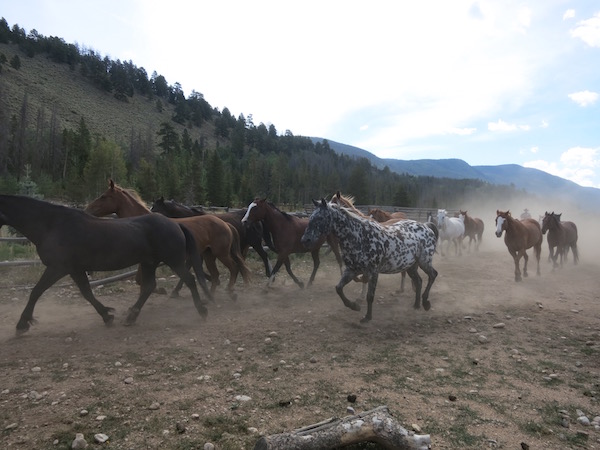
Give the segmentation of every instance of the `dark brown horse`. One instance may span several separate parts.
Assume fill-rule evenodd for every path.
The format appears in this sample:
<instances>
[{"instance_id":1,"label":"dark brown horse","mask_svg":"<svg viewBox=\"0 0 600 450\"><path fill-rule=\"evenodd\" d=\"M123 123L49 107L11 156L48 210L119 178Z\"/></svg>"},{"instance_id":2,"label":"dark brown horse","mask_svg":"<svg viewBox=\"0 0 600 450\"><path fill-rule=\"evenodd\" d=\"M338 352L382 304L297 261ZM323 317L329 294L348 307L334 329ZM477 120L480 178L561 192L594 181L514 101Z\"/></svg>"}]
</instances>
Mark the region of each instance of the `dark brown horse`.
<instances>
[{"instance_id":1,"label":"dark brown horse","mask_svg":"<svg viewBox=\"0 0 600 450\"><path fill-rule=\"evenodd\" d=\"M469 236L468 250L470 251L472 241L475 240L475 250L477 251L481 242L484 229L484 225L483 221L479 218L469 216L467 211L459 210L459 217L461 214L464 218L464 222L465 230L464 237Z\"/></svg>"},{"instance_id":2,"label":"dark brown horse","mask_svg":"<svg viewBox=\"0 0 600 450\"><path fill-rule=\"evenodd\" d=\"M86 272L118 270L139 264L141 272L140 294L137 301L129 310L126 323L133 324L146 301L156 286L155 270L162 261L166 264L190 287L196 308L203 317L208 312L202 303L193 278L186 266L186 261L191 261L199 280L202 280L202 259L196 248L194 238L185 226L173 222L159 215L151 215L134 218L109 220L96 218L80 210L22 196L0 195L0 225L9 225L24 235L35 245L41 261L46 267L40 279L32 290L27 304L17 324L17 333L26 332L34 322L33 314L36 303L42 294L64 276L69 275L77 285L83 296L96 310L107 325L112 323L114 309L105 306L94 297Z\"/></svg>"},{"instance_id":3,"label":"dark brown horse","mask_svg":"<svg viewBox=\"0 0 600 450\"><path fill-rule=\"evenodd\" d=\"M242 254L245 259L249 247L253 248L263 261L267 278L270 276L272 268L267 254L263 246L263 239L268 246L272 248L272 243L270 234L260 221L247 225L240 222L248 209L245 208L240 210L223 213L216 216L235 227L240 237L240 245ZM166 200L162 197L153 202L151 211L160 213L168 217L177 218L188 217L207 214L204 210L197 208L184 205L172 200Z\"/></svg>"},{"instance_id":4,"label":"dark brown horse","mask_svg":"<svg viewBox=\"0 0 600 450\"><path fill-rule=\"evenodd\" d=\"M406 219L406 215L402 212L395 212L391 213L383 210L379 208L374 208L368 210L368 215L378 222L381 223L387 222L394 219L399 220Z\"/></svg>"},{"instance_id":5,"label":"dark brown horse","mask_svg":"<svg viewBox=\"0 0 600 450\"><path fill-rule=\"evenodd\" d=\"M280 210L273 204L263 199L256 198L249 206L242 222L249 223L263 221L271 232L274 248L278 255L277 261L273 269L267 286L270 286L281 266L285 266L287 272L297 285L303 289L304 284L292 273L289 255L293 253L305 253L309 251L300 241L308 225L308 218L302 218L288 214ZM319 251L325 240L329 243L335 255L341 270L343 264L337 243L324 238L310 250L313 261L313 269L308 283L309 287L314 280L316 272L320 264Z\"/></svg>"},{"instance_id":6,"label":"dark brown horse","mask_svg":"<svg viewBox=\"0 0 600 450\"><path fill-rule=\"evenodd\" d=\"M578 237L578 232L577 227L573 222L567 221L561 222L561 217L562 213L558 214L545 212L542 222L542 234L548 233L547 238L550 256L553 262L553 268L559 267L557 260L560 255L560 267L563 267L563 257L565 262L569 248L573 251L574 264L578 263L579 259L577 243Z\"/></svg>"},{"instance_id":7,"label":"dark brown horse","mask_svg":"<svg viewBox=\"0 0 600 450\"><path fill-rule=\"evenodd\" d=\"M514 261L515 271L515 281L522 281L519 265L520 259L524 258L523 276L528 277L527 271L528 257L526 250L533 247L537 263L537 275L540 275L540 263L541 246L543 237L539 223L536 220L529 218L519 220L512 217L509 211L503 212L497 209L496 226L496 235L499 239L505 231L504 241Z\"/></svg>"},{"instance_id":8,"label":"dark brown horse","mask_svg":"<svg viewBox=\"0 0 600 450\"><path fill-rule=\"evenodd\" d=\"M236 229L214 215L204 215L184 218L168 219L177 223L185 225L194 236L198 252L203 255L211 280L211 290L213 294L219 282L219 272L216 265L217 258L226 266L230 273L230 277L227 290L233 298L233 287L240 272L245 282L249 282L250 272L242 257L239 244L239 236ZM86 207L86 212L96 216L104 216L115 213L119 217L129 217L143 215L155 215L145 205L135 191L121 188L110 179L109 188L105 192ZM174 296L181 287L181 283L174 289Z\"/></svg>"}]
</instances>

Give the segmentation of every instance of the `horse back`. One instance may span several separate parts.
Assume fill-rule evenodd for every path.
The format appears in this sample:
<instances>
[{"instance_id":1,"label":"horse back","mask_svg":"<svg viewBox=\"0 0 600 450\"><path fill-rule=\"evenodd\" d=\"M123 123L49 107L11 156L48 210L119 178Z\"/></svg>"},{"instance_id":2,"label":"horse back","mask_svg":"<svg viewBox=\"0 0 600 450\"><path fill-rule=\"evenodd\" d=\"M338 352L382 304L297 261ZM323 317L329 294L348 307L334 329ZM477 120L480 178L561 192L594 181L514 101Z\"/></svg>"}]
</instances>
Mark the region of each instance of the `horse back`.
<instances>
[{"instance_id":1,"label":"horse back","mask_svg":"<svg viewBox=\"0 0 600 450\"><path fill-rule=\"evenodd\" d=\"M541 231L541 227L538 221L534 219L530 218L520 219L520 223L525 227L527 236L527 248L539 245L543 242L543 236Z\"/></svg>"}]
</instances>

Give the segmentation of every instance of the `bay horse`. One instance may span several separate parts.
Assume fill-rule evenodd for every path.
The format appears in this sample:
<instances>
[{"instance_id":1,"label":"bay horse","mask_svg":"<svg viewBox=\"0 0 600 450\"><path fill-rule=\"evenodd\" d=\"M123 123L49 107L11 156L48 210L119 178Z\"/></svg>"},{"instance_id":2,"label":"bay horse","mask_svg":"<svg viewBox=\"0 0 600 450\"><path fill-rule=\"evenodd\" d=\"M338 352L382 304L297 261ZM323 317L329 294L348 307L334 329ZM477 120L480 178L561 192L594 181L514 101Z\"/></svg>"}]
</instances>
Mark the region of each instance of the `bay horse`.
<instances>
[{"instance_id":1,"label":"bay horse","mask_svg":"<svg viewBox=\"0 0 600 450\"><path fill-rule=\"evenodd\" d=\"M391 213L383 210L379 208L373 208L368 210L368 216L371 217L378 222L383 223L395 219L399 220L406 219L406 215L402 212L395 212Z\"/></svg>"},{"instance_id":2,"label":"bay horse","mask_svg":"<svg viewBox=\"0 0 600 450\"><path fill-rule=\"evenodd\" d=\"M277 254L277 259L266 287L271 285L279 269L284 265L288 274L300 288L304 288L304 283L293 274L289 257L293 253L305 253L309 251L301 242L301 238L308 224L308 218L302 218L294 216L280 210L272 203L264 199L256 198L248 207L245 215L242 220L243 223L250 223L262 221L266 224L272 235L274 250ZM342 267L342 260L337 243L325 235L322 240L310 250L313 261L313 269L308 283L309 287L314 280L318 268L320 264L319 251L321 246L327 241L335 255L341 271Z\"/></svg>"},{"instance_id":3,"label":"bay horse","mask_svg":"<svg viewBox=\"0 0 600 450\"><path fill-rule=\"evenodd\" d=\"M553 262L553 268L558 267L557 259L560 255L560 267L563 267L563 257L566 262L567 255L569 248L573 251L574 265L578 264L579 258L577 243L578 237L577 225L570 221L561 222L562 213L558 214L545 212L542 222L542 234L548 233L547 238L550 256Z\"/></svg>"},{"instance_id":4,"label":"bay horse","mask_svg":"<svg viewBox=\"0 0 600 450\"><path fill-rule=\"evenodd\" d=\"M444 256L443 245L443 241L448 240L447 250L449 251L451 243L454 243L455 254L462 255L462 243L465 232L465 225L463 220L459 217L448 217L446 209L438 209L437 216L437 225L439 229L439 236L441 252L441 255Z\"/></svg>"},{"instance_id":5,"label":"bay horse","mask_svg":"<svg viewBox=\"0 0 600 450\"><path fill-rule=\"evenodd\" d=\"M504 232L504 241L510 254L513 258L515 267L514 273L516 282L522 281L521 272L519 266L520 258L524 258L523 276L528 277L527 271L528 257L526 250L533 247L535 256L537 261L537 268L536 272L539 277L540 273L540 257L543 238L539 222L532 218L518 219L513 218L510 211L503 212L497 209L497 215L495 220L496 228L495 234L499 239Z\"/></svg>"},{"instance_id":6,"label":"bay horse","mask_svg":"<svg viewBox=\"0 0 600 450\"><path fill-rule=\"evenodd\" d=\"M356 311L360 311L360 306L346 297L342 289L356 277L364 274L368 277L367 311L361 322L369 322L372 318L372 306L379 273L390 274L406 271L410 277L415 288L415 309L420 308L421 300L425 310L429 310L431 305L428 299L430 290L438 273L433 267L432 262L437 239L433 224L430 225L411 220L404 220L392 225L386 226L359 216L348 209L322 199L320 203L314 200L315 208L310 217L308 226L302 238L302 243L309 248L319 243L328 233L338 236L345 266L344 272L336 287L336 291L346 307ZM428 283L421 297L422 280L418 272L418 266L428 275Z\"/></svg>"},{"instance_id":7,"label":"bay horse","mask_svg":"<svg viewBox=\"0 0 600 450\"><path fill-rule=\"evenodd\" d=\"M207 316L207 311L201 300L193 277L186 266L186 261L191 261L199 281L202 280L202 256L197 252L193 235L184 225L175 223L159 215L151 215L133 218L107 220L94 217L81 210L23 196L0 195L0 225L10 225L34 243L41 262L46 266L43 273L31 292L27 303L16 326L17 334L26 332L35 321L33 314L36 303L45 291L66 275L70 275L84 297L95 309L108 326L114 322L114 309L106 306L96 299L90 287L87 272L120 270L139 263L141 273L140 292L137 302L129 309L126 324L134 324L144 304L156 286L155 273L159 263L164 262L184 281L191 291L195 307L201 316Z\"/></svg>"},{"instance_id":8,"label":"bay horse","mask_svg":"<svg viewBox=\"0 0 600 450\"><path fill-rule=\"evenodd\" d=\"M272 269L267 253L263 247L263 239L269 248L273 247L270 234L262 222L255 222L251 224L243 224L241 221L248 209L243 209L219 214L216 216L235 227L240 237L240 245L242 256L246 258L249 247L253 248L262 260L265 268L266 276L270 276ZM166 200L162 197L154 201L150 211L160 213L168 217L177 218L188 217L207 214L205 211L199 208L187 206L172 200Z\"/></svg>"},{"instance_id":9,"label":"bay horse","mask_svg":"<svg viewBox=\"0 0 600 450\"><path fill-rule=\"evenodd\" d=\"M468 211L459 210L459 217L463 216L464 227L465 229L464 235L469 237L468 249L470 252L472 240L475 240L475 251L479 250L479 247L481 242L484 229L484 222L480 218L468 216Z\"/></svg>"},{"instance_id":10,"label":"bay horse","mask_svg":"<svg viewBox=\"0 0 600 450\"><path fill-rule=\"evenodd\" d=\"M241 274L245 283L249 282L250 272L242 257L239 244L239 236L235 228L213 215L204 215L190 217L168 219L176 223L185 225L194 236L198 252L202 254L211 279L211 293L214 293L219 284L219 273L216 263L216 259L222 262L230 272L230 277L227 290L231 297L235 299L234 287L238 274ZM86 212L95 216L106 216L114 213L119 217L133 217L141 215L158 215L150 211L134 190L122 188L109 179L109 187L104 193L87 205ZM181 286L180 282L173 291L173 295L176 296Z\"/></svg>"}]
</instances>

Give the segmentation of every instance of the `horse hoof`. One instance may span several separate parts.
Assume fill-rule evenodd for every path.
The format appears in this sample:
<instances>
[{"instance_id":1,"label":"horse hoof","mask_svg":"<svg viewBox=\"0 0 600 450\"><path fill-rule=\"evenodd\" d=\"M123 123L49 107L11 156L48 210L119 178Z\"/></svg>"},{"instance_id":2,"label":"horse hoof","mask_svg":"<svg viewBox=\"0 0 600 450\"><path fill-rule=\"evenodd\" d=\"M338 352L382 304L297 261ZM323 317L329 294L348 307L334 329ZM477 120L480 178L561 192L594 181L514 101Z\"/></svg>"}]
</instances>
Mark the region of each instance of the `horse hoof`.
<instances>
[{"instance_id":1,"label":"horse hoof","mask_svg":"<svg viewBox=\"0 0 600 450\"><path fill-rule=\"evenodd\" d=\"M114 322L114 316L112 315L107 315L107 316L103 318L104 322L107 327L110 326L112 326Z\"/></svg>"},{"instance_id":2,"label":"horse hoof","mask_svg":"<svg viewBox=\"0 0 600 450\"><path fill-rule=\"evenodd\" d=\"M167 293L165 288L163 287L159 287L161 288L157 288L153 291L157 294L162 295L166 295Z\"/></svg>"},{"instance_id":3,"label":"horse hoof","mask_svg":"<svg viewBox=\"0 0 600 450\"><path fill-rule=\"evenodd\" d=\"M349 306L352 310L356 311L360 311L361 309L360 305L358 303L354 302L351 302Z\"/></svg>"},{"instance_id":4,"label":"horse hoof","mask_svg":"<svg viewBox=\"0 0 600 450\"><path fill-rule=\"evenodd\" d=\"M371 317L366 316L360 320L360 323L366 323L370 322L371 318Z\"/></svg>"},{"instance_id":5,"label":"horse hoof","mask_svg":"<svg viewBox=\"0 0 600 450\"><path fill-rule=\"evenodd\" d=\"M425 300L424 302L423 300L423 307L425 311L429 311L431 307L431 303L430 302Z\"/></svg>"},{"instance_id":6,"label":"horse hoof","mask_svg":"<svg viewBox=\"0 0 600 450\"><path fill-rule=\"evenodd\" d=\"M170 298L179 298L180 296L178 291L172 291L171 295L170 293Z\"/></svg>"},{"instance_id":7,"label":"horse hoof","mask_svg":"<svg viewBox=\"0 0 600 450\"><path fill-rule=\"evenodd\" d=\"M140 312L140 310L135 308L130 308L128 316L127 316L125 324L128 325L132 325L135 323L138 316Z\"/></svg>"},{"instance_id":8,"label":"horse hoof","mask_svg":"<svg viewBox=\"0 0 600 450\"><path fill-rule=\"evenodd\" d=\"M298 285L300 289L304 289L304 284L303 282L299 282Z\"/></svg>"}]
</instances>

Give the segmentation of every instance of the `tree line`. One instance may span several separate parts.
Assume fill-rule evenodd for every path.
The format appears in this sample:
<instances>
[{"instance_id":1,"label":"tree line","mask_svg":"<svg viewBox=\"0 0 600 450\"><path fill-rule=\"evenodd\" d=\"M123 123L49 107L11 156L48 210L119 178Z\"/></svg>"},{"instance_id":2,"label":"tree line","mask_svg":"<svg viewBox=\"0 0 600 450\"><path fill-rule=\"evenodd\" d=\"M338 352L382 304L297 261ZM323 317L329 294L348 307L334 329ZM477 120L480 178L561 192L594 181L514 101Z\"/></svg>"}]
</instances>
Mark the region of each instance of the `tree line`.
<instances>
[{"instance_id":1,"label":"tree line","mask_svg":"<svg viewBox=\"0 0 600 450\"><path fill-rule=\"evenodd\" d=\"M209 104L200 93L193 91L186 99L180 84L169 85L166 79L155 72L149 78L144 68L138 68L131 62L113 61L90 49L82 49L57 37L45 37L33 30L27 33L16 25L11 28L3 17L0 21L0 43L16 46L23 58L45 57L58 64L67 64L72 71L90 82L90 89L99 89L112 95L116 102L126 102L136 94L151 99L158 110L167 109L172 113L157 129L132 130L131 135L118 137L116 142L89 128L84 116L74 128L63 127L56 111L43 108L32 110L27 94L23 96L20 109L11 113L3 104L0 110L0 191L6 193L19 192L34 185L41 195L81 203L89 201L105 189L109 177L124 186L135 188L144 199L152 199L162 196L186 203L221 206L244 206L256 196L266 197L275 203L297 207L340 190L355 197L356 203L430 208L443 207L459 207L472 195L505 197L518 194L513 187L491 185L479 180L444 179L393 173L388 168L376 169L369 161L338 154L325 142L314 144L310 138L294 135L289 129L280 135L274 125L254 124L251 115L234 117L226 107L221 112ZM0 78L4 69L20 70L19 55L10 59L0 53ZM213 133L215 144L208 145L203 138L192 138L191 131L200 127ZM4 88L0 82L0 100Z\"/></svg>"}]
</instances>

